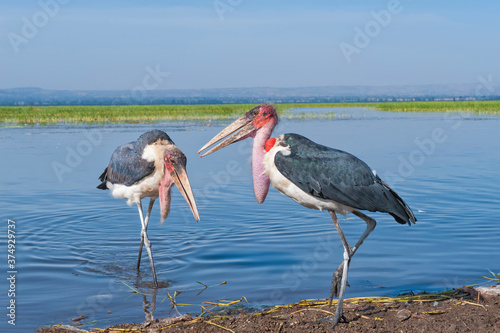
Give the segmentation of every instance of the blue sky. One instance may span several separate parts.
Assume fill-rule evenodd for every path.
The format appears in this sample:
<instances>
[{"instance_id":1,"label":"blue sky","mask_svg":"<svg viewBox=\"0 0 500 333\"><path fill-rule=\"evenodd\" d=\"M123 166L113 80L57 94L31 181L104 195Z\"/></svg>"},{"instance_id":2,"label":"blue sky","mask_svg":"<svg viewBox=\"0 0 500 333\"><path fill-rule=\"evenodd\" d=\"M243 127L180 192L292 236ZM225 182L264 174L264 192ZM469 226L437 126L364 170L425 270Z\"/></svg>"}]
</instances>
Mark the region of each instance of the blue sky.
<instances>
[{"instance_id":1,"label":"blue sky","mask_svg":"<svg viewBox=\"0 0 500 333\"><path fill-rule=\"evenodd\" d=\"M51 0L29 1L3 1L0 5L0 89L18 87L39 87L47 89L129 89L142 84L151 69L160 73L153 89L188 89L250 87L290 87L336 85L387 85L477 83L478 77L491 75L494 81L500 80L500 44L498 35L500 31L500 1L429 1L424 0L354 1L269 1L247 0L171 1L135 1Z\"/></svg>"}]
</instances>

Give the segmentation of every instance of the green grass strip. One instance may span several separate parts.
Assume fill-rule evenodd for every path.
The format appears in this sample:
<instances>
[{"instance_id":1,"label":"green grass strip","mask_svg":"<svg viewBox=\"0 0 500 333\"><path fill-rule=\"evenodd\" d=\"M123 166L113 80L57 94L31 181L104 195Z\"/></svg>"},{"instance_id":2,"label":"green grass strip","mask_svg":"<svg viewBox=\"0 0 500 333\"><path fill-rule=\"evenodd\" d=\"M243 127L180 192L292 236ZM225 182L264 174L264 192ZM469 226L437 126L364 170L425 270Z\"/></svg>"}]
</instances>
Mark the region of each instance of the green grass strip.
<instances>
[{"instance_id":1,"label":"green grass strip","mask_svg":"<svg viewBox=\"0 0 500 333\"><path fill-rule=\"evenodd\" d=\"M256 106L258 104L222 104L220 105L156 105L92 106L6 106L0 107L0 124L31 125L48 125L60 123L130 123L151 122L165 120L198 120L221 119L232 119ZM377 103L330 103L276 104L279 111L285 114L292 108L350 107L366 107L382 111L403 112L437 112L466 111L491 114L500 114L500 101L444 101L442 102L399 102ZM324 117L324 114L311 112L305 116L309 118Z\"/></svg>"}]
</instances>

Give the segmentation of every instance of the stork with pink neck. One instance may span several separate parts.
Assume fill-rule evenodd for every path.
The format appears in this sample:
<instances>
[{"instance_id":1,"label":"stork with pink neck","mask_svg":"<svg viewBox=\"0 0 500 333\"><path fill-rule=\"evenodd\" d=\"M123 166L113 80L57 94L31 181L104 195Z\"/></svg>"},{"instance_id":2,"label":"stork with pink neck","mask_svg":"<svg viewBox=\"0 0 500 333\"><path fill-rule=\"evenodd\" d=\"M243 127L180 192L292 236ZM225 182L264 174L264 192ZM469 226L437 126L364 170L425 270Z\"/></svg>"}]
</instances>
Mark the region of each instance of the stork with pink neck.
<instances>
[{"instance_id":1,"label":"stork with pink neck","mask_svg":"<svg viewBox=\"0 0 500 333\"><path fill-rule=\"evenodd\" d=\"M263 203L269 190L270 182L279 191L305 207L329 212L344 248L343 261L333 273L329 303L331 305L333 297L338 297L337 307L334 315L320 320L330 322L334 328L342 319L347 322L342 310L349 266L351 259L365 239L375 229L376 221L359 210L389 213L398 223L411 225L416 219L412 211L399 195L377 176L366 163L349 153L318 144L298 134L290 133L271 138L271 134L278 121L278 116L274 105L264 104L254 108L228 126L202 147L198 154L225 138L201 156L205 156L236 142L252 137L254 140L252 152L252 167L255 197L259 203ZM368 226L353 247L349 245L339 224L336 213L344 215L351 213L365 221Z\"/></svg>"}]
</instances>

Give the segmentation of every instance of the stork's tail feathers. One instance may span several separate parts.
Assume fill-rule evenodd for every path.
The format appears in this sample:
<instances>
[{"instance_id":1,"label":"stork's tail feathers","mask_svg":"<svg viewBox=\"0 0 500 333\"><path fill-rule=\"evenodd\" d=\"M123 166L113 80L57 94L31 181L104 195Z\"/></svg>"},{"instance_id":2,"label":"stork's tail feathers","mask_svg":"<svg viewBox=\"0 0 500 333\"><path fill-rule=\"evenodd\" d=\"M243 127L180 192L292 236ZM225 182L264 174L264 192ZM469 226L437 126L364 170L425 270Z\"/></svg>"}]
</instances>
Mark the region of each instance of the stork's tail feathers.
<instances>
[{"instance_id":1,"label":"stork's tail feathers","mask_svg":"<svg viewBox=\"0 0 500 333\"><path fill-rule=\"evenodd\" d=\"M408 225L412 225L411 224L416 222L417 220L412 210L397 193L393 190L382 180L381 179L382 184L388 189L397 201L398 202L400 206L397 212L389 212L390 215L394 217L395 220L399 223L403 224L408 223Z\"/></svg>"},{"instance_id":2,"label":"stork's tail feathers","mask_svg":"<svg viewBox=\"0 0 500 333\"><path fill-rule=\"evenodd\" d=\"M106 190L108 189L106 184L107 180L107 172L108 168L106 166L106 168L102 174L98 178L102 183L97 186L98 189Z\"/></svg>"}]
</instances>

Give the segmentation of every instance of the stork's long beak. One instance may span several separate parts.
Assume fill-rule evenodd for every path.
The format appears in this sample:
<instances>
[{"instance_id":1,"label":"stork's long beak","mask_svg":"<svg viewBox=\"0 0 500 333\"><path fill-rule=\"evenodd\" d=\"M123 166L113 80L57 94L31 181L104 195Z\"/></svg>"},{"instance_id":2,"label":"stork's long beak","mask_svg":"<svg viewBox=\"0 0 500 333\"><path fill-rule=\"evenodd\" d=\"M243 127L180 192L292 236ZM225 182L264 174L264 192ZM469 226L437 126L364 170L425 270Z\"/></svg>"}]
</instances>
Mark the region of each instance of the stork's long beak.
<instances>
[{"instance_id":1,"label":"stork's long beak","mask_svg":"<svg viewBox=\"0 0 500 333\"><path fill-rule=\"evenodd\" d=\"M196 221L200 221L200 219L198 211L192 190L186 171L184 166L180 164L175 164L171 170L170 174L172 179L179 190L188 204L191 210Z\"/></svg>"},{"instance_id":2,"label":"stork's long beak","mask_svg":"<svg viewBox=\"0 0 500 333\"><path fill-rule=\"evenodd\" d=\"M217 142L227 137L229 137L217 145L213 147L205 153L200 156L202 157L208 155L229 145L242 139L247 135L256 129L253 123L254 118L249 115L251 113L247 113L236 120L219 133L201 148L198 152L199 155L201 152Z\"/></svg>"}]
</instances>

